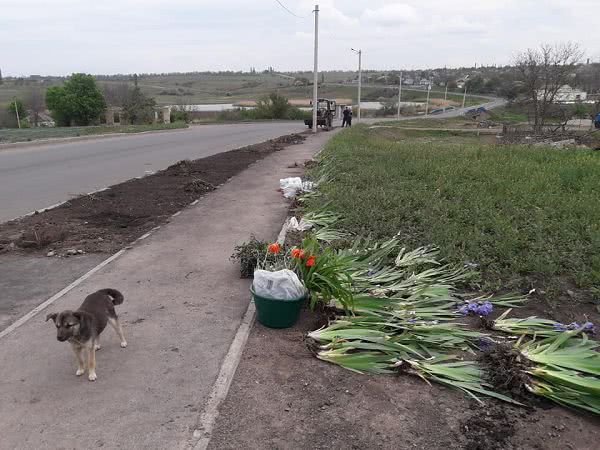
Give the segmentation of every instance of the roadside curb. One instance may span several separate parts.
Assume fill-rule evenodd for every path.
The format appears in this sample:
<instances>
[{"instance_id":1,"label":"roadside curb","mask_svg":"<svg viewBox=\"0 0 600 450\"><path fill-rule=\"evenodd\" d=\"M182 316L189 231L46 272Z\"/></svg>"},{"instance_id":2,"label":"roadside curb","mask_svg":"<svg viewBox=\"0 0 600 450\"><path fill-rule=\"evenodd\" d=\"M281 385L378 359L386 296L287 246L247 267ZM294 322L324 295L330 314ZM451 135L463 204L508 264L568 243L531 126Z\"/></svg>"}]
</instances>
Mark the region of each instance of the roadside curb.
<instances>
[{"instance_id":1,"label":"roadside curb","mask_svg":"<svg viewBox=\"0 0 600 450\"><path fill-rule=\"evenodd\" d=\"M4 150L11 150L17 148L25 148L33 146L37 146L67 143L99 139L121 137L172 132L189 130L190 126L187 127L157 130L151 130L140 132L120 132L82 136L78 136L59 138L52 138L29 141L10 143L0 144L0 152Z\"/></svg>"},{"instance_id":2,"label":"roadside curb","mask_svg":"<svg viewBox=\"0 0 600 450\"><path fill-rule=\"evenodd\" d=\"M192 441L188 447L191 450L206 450L212 438L212 433L218 417L221 404L227 396L248 339L251 330L254 323L256 311L254 302L251 299L249 305L243 317L238 329L220 368L219 373L210 393L204 409L199 419L197 426L192 435ZM277 242L284 242L287 232L289 219L286 219L278 236Z\"/></svg>"}]
</instances>

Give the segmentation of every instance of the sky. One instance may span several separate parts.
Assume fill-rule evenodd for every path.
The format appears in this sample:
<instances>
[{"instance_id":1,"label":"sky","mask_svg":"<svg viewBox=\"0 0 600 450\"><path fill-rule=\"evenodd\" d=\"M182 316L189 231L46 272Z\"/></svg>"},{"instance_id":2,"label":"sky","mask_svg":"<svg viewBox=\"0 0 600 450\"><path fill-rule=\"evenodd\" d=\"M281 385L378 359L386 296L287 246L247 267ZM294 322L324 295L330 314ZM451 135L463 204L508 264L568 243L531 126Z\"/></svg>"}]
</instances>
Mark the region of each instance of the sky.
<instances>
[{"instance_id":1,"label":"sky","mask_svg":"<svg viewBox=\"0 0 600 450\"><path fill-rule=\"evenodd\" d=\"M593 61L600 62L600 40L598 36L598 0L344 0L281 0L298 18L286 11L274 0L0 0L0 69L4 75L65 75L75 72L99 74L203 71L264 69L272 65L277 71L312 70L313 58L314 20L312 13L315 3L320 3L319 68L325 70L351 70L356 68L357 58L350 47L362 49L364 69L407 69L506 64L520 51L544 43L577 42Z\"/></svg>"}]
</instances>

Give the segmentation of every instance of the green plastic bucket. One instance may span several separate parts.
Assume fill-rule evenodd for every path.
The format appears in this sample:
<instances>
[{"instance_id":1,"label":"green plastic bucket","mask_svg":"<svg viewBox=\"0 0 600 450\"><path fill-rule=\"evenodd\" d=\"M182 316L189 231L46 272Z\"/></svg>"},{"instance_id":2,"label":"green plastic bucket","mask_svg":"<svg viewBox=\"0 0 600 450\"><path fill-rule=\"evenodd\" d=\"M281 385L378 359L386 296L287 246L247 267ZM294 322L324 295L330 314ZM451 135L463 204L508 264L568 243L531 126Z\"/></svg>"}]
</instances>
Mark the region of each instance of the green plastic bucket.
<instances>
[{"instance_id":1,"label":"green plastic bucket","mask_svg":"<svg viewBox=\"0 0 600 450\"><path fill-rule=\"evenodd\" d=\"M252 287L251 292L256 306L257 314L257 318L260 323L271 328L287 328L293 326L296 322L303 304L306 298L306 294L296 299L288 300L274 299L262 297L256 294Z\"/></svg>"}]
</instances>

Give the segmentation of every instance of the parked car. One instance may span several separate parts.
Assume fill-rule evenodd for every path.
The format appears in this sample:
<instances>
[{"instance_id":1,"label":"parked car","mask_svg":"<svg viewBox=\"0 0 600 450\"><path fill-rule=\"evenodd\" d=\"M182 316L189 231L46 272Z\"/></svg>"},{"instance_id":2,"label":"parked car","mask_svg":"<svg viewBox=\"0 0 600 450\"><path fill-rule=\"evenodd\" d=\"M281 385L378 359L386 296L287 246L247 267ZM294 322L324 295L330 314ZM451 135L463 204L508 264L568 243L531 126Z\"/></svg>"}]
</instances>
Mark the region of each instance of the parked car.
<instances>
[{"instance_id":1,"label":"parked car","mask_svg":"<svg viewBox=\"0 0 600 450\"><path fill-rule=\"evenodd\" d=\"M429 113L433 115L433 114L437 114L445 112L443 108L439 108L437 109L434 109Z\"/></svg>"}]
</instances>

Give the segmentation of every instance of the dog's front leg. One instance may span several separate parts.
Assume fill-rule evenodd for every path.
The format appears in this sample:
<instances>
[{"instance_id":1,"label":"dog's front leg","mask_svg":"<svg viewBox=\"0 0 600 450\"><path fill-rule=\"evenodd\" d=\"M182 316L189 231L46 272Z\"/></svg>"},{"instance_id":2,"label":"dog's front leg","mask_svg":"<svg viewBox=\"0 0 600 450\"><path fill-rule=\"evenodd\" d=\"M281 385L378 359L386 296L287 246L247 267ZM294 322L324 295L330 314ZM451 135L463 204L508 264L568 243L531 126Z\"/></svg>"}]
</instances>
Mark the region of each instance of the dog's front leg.
<instances>
[{"instance_id":1,"label":"dog's front leg","mask_svg":"<svg viewBox=\"0 0 600 450\"><path fill-rule=\"evenodd\" d=\"M85 372L85 363L83 354L83 350L81 346L76 344L72 344L72 348L75 355L78 369L77 367L76 375L79 376L83 375Z\"/></svg>"},{"instance_id":2,"label":"dog's front leg","mask_svg":"<svg viewBox=\"0 0 600 450\"><path fill-rule=\"evenodd\" d=\"M96 364L95 353L96 351L93 339L89 344L88 349L88 377L89 381L95 381L97 378L96 371Z\"/></svg>"}]
</instances>

